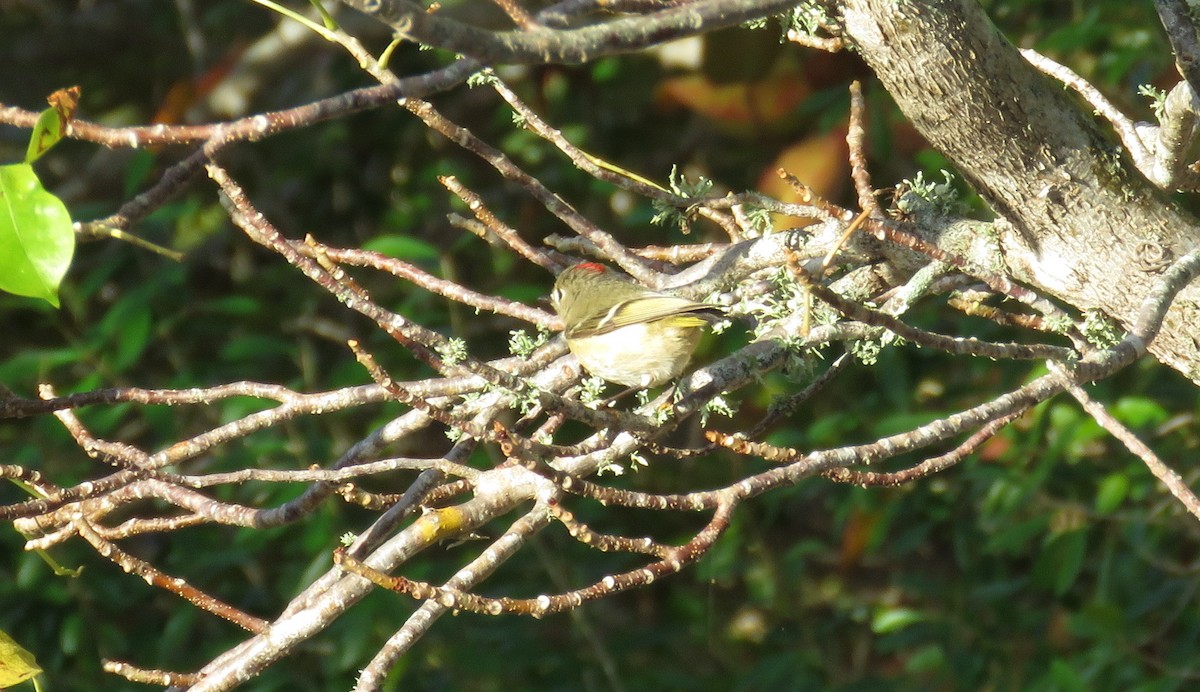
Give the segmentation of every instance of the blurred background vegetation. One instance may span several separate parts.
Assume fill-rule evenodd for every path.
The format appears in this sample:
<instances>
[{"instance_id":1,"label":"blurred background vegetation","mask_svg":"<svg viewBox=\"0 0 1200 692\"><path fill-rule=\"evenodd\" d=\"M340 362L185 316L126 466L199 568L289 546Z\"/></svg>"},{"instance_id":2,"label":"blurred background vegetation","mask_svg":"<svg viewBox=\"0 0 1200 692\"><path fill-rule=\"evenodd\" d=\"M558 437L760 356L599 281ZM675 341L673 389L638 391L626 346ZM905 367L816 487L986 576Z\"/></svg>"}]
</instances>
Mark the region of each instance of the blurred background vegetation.
<instances>
[{"instance_id":1,"label":"blurred background vegetation","mask_svg":"<svg viewBox=\"0 0 1200 692\"><path fill-rule=\"evenodd\" d=\"M814 479L745 504L716 550L695 569L643 589L542 621L465 616L443 619L391 676L392 689L1176 690L1193 688L1200 677L1197 527L1141 466L1070 402L1056 399L1022 419L957 468L899 489L862 489ZM62 393L114 386L193 387L247 379L315 391L369 381L343 344L349 336L366 340L398 378L431 374L273 255L246 240L228 221L208 180L201 179L133 231L154 242L187 252L179 264L112 240L81 245L63 288L61 312L30 299L0 295L0 384L28 397L45 381ZM603 159L665 184L672 166L731 190L761 189L784 197L773 172L782 165L821 194L851 204L844 141L848 82L862 78L869 105L869 150L876 187L888 187L920 171L937 179L945 163L914 134L858 59L781 45L775 28L710 34L696 52L662 50L571 67L508 68L499 74L571 141ZM246 69L242 102L216 104L213 93L279 19L250 3L5 1L0 6L0 102L39 111L55 88L82 86L81 117L112 126L217 119L300 104L371 82L336 47L307 38ZM549 275L446 223L446 212L463 209L436 180L453 173L532 242L565 229L527 195L396 107L362 114L227 150L224 160L268 217L291 238L310 233L326 244L375 248L477 289L531 302L548 292ZM189 671L243 639L243 632L125 574L77 540L52 552L58 562L86 568L78 579L55 577L10 526L0 530L0 627L37 655L51 689L121 689L122 683L98 670L104 656L149 666ZM832 389L777 428L768 440L805 449L851 443L941 416L1031 376L1028 364L954 360L904 347L883 352L876 367L857 365ZM372 514L332 502L300 525L260 531L210 527L123 542L124 548L259 616L269 618L326 566L340 534L365 528ZM1071 65L1132 114L1152 118L1138 84L1172 85L1177 77L1150 2L998 0L984 4L1008 37ZM698 221L690 232L650 225L651 205L583 175L552 147L513 125L510 110L489 89L463 87L431 99L447 116L499 147L593 220L631 245L721 241L719 230ZM289 660L250 684L254 690L342 690L415 604L377 591ZM1174 372L1145 361L1095 388L1096 394L1195 485L1197 390ZM40 174L80 221L108 215L186 152L181 148L131 152L66 141L38 164ZM329 461L401 408L382 404L372 409L302 419L224 447L198 462L208 471L249 467L296 468ZM97 435L155 450L263 405L237 398L204 407L95 406L79 414ZM526 596L589 582L625 566L551 531L485 585L484 594ZM441 332L464 337L476 356L497 356L516 322L474 313L395 280L362 274L375 300ZM97 470L50 416L0 422L0 460L36 467L61 484L85 479ZM671 492L720 484L762 462L719 454L694 460L652 459L650 469L615 482ZM582 505L578 516L604 531L684 537L700 519L622 512ZM775 373L734 396L741 408L721 429L745 428L794 383ZM1002 329L931 303L912 319L942 332L1001 337ZM470 544L424 555L406 569L416 579L442 579L468 559ZM222 496L263 506L287 500L300 489L250 484ZM395 70L411 75L446 62L448 55L403 49L391 60ZM0 161L20 160L29 133L0 126ZM707 342L700 359L727 352L747 337L738 329ZM364 21L344 18L378 52L388 37ZM425 451L449 446L435 431L419 442ZM0 502L24 499L16 486L4 485Z\"/></svg>"}]
</instances>

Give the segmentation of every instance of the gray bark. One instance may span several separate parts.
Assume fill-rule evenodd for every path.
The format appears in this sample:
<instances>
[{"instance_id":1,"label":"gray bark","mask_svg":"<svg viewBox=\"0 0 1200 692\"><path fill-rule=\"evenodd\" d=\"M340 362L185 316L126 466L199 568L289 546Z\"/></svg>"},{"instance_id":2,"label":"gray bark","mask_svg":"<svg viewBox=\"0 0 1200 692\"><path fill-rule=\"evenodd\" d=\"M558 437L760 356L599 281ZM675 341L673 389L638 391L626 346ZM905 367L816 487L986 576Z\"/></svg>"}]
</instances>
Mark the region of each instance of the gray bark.
<instances>
[{"instance_id":1,"label":"gray bark","mask_svg":"<svg viewBox=\"0 0 1200 692\"><path fill-rule=\"evenodd\" d=\"M910 120L935 148L947 156L1000 217L995 226L1003 264L1010 275L1080 310L1099 309L1127 328L1134 320L1142 298L1150 291L1169 259L1187 253L1200 239L1200 223L1147 181L1079 99L1029 65L972 0L901 1L893 0L844 0L842 17L847 35ZM1161 361L1200 383L1200 282L1195 282L1178 295L1150 351Z\"/></svg>"}]
</instances>

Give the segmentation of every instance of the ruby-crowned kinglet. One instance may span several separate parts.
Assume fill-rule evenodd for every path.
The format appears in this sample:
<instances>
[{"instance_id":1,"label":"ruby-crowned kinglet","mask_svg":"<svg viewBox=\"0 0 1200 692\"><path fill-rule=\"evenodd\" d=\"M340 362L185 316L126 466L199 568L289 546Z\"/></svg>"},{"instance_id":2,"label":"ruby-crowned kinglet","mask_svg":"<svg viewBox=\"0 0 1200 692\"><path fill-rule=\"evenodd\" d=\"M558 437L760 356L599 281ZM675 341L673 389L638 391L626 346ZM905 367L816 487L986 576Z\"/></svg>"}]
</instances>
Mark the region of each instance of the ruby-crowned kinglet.
<instances>
[{"instance_id":1,"label":"ruby-crowned kinglet","mask_svg":"<svg viewBox=\"0 0 1200 692\"><path fill-rule=\"evenodd\" d=\"M607 381L632 387L652 387L679 376L692 356L704 327L724 314L716 307L649 290L626 279L604 266L593 262L585 262L566 269L557 278L549 299L564 325L564 335L569 348L588 372Z\"/></svg>"}]
</instances>

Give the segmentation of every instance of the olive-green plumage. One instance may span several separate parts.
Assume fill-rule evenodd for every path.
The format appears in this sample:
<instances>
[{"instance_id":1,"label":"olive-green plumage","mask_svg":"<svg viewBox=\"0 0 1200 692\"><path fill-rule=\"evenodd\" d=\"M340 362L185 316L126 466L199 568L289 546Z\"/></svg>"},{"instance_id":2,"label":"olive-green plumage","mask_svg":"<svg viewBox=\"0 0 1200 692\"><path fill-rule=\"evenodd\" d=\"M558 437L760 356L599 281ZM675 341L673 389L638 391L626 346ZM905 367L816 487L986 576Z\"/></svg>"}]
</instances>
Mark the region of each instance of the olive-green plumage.
<instances>
[{"instance_id":1,"label":"olive-green plumage","mask_svg":"<svg viewBox=\"0 0 1200 692\"><path fill-rule=\"evenodd\" d=\"M558 277L551 295L551 302L564 324L564 334L569 348L588 372L611 382L628 386L652 387L679 376L692 356L704 327L723 314L717 307L649 290L596 263L587 262L567 268Z\"/></svg>"}]
</instances>

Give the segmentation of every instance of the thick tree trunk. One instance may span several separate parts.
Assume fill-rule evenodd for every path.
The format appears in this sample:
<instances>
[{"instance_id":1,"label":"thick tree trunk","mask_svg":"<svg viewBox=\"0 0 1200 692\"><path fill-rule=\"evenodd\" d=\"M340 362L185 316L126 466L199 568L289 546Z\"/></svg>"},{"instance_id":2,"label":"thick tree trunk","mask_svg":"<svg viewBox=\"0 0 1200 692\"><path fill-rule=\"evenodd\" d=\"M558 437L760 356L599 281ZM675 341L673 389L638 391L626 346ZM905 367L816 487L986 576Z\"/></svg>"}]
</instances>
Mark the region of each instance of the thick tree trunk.
<instances>
[{"instance_id":1,"label":"thick tree trunk","mask_svg":"<svg viewBox=\"0 0 1200 692\"><path fill-rule=\"evenodd\" d=\"M1200 222L1173 204L1137 172L1125 154L1075 95L1036 71L996 29L974 0L937 0L929 2L897 2L893 0L845 0L842 18L849 37L907 116L935 148L948 157L1001 217L996 226L1007 271L1015 278L1047 292L1078 309L1099 309L1128 327L1141 302L1165 267L1163 261L1187 253L1200 239ZM1177 297L1151 350L1158 359L1200 383L1200 288L1195 282Z\"/></svg>"}]
</instances>

